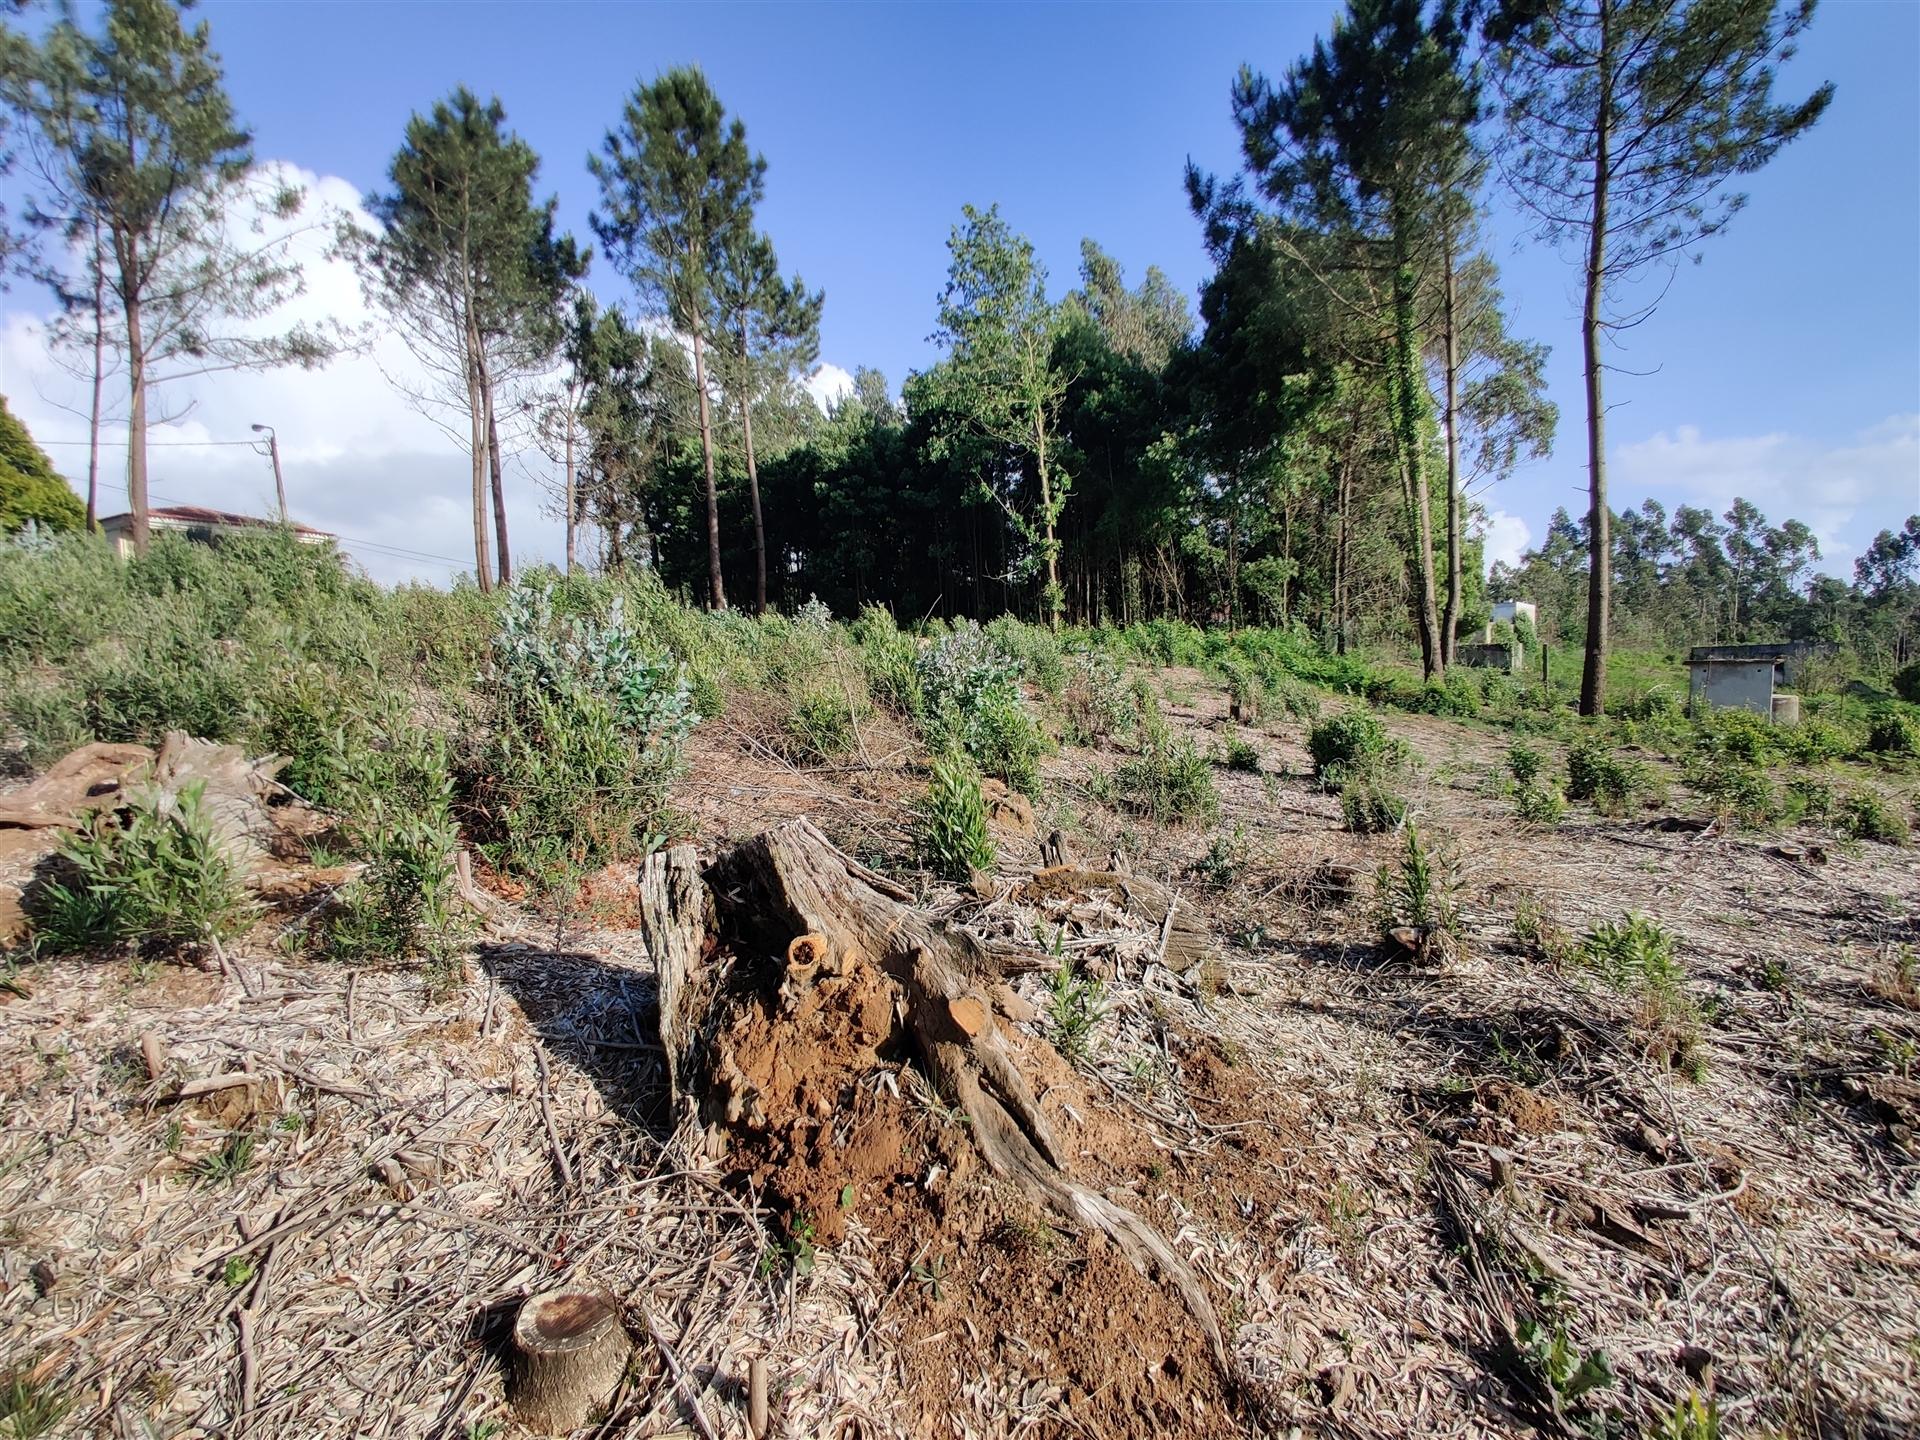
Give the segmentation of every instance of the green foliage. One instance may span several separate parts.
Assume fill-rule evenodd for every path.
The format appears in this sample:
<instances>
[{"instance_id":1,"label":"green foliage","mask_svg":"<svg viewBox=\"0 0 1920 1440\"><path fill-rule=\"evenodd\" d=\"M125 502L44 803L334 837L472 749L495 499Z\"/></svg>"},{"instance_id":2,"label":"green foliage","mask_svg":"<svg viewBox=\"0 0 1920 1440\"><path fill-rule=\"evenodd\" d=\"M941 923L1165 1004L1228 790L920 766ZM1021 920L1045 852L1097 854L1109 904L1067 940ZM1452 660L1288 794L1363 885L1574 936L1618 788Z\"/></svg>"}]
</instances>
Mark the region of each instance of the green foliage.
<instances>
[{"instance_id":1,"label":"green foliage","mask_svg":"<svg viewBox=\"0 0 1920 1440\"><path fill-rule=\"evenodd\" d=\"M1650 767L1640 760L1619 756L1598 735L1582 735L1569 747L1567 798L1592 803L1601 814L1618 817L1624 815L1657 789Z\"/></svg>"},{"instance_id":2,"label":"green foliage","mask_svg":"<svg viewBox=\"0 0 1920 1440\"><path fill-rule=\"evenodd\" d=\"M1139 755L1119 764L1114 771L1114 785L1122 807L1162 823L1212 823L1219 814L1219 800L1210 765L1190 739L1175 739L1164 726L1149 727Z\"/></svg>"},{"instance_id":3,"label":"green foliage","mask_svg":"<svg viewBox=\"0 0 1920 1440\"><path fill-rule=\"evenodd\" d=\"M45 1381L32 1378L26 1371L10 1371L0 1378L0 1431L10 1440L35 1440L53 1434L75 1407L75 1398Z\"/></svg>"},{"instance_id":4,"label":"green foliage","mask_svg":"<svg viewBox=\"0 0 1920 1440\"><path fill-rule=\"evenodd\" d=\"M444 748L437 737L413 735L413 753L394 763L389 752L369 752L367 760L388 759L386 772L372 771L362 780L347 835L367 864L321 932L323 950L333 958L350 962L397 961L420 957L439 962L450 954L459 936L454 875L458 833L451 813L452 789Z\"/></svg>"},{"instance_id":5,"label":"green foliage","mask_svg":"<svg viewBox=\"0 0 1920 1440\"><path fill-rule=\"evenodd\" d=\"M1228 769L1241 772L1256 773L1260 770L1260 756L1257 748L1242 738L1235 736L1228 739L1224 748L1224 763Z\"/></svg>"},{"instance_id":6,"label":"green foliage","mask_svg":"<svg viewBox=\"0 0 1920 1440\"><path fill-rule=\"evenodd\" d=\"M252 1168L256 1158L258 1139L253 1133L236 1131L231 1134L219 1148L200 1159L193 1168L194 1175L203 1184L229 1184Z\"/></svg>"},{"instance_id":7,"label":"green foliage","mask_svg":"<svg viewBox=\"0 0 1920 1440\"><path fill-rule=\"evenodd\" d=\"M868 604L850 627L851 637L859 649L866 682L873 697L902 720L917 718L923 710L924 700L917 662L918 648L912 638L899 632L891 611Z\"/></svg>"},{"instance_id":8,"label":"green foliage","mask_svg":"<svg viewBox=\"0 0 1920 1440\"><path fill-rule=\"evenodd\" d=\"M1608 986L1637 996L1639 1005L1634 1024L1652 1056L1698 1080L1706 1066L1701 1051L1701 1013L1698 1005L1684 992L1684 973L1677 958L1677 939L1654 920L1633 913L1623 920L1602 922L1592 927L1574 949L1574 957L1592 967Z\"/></svg>"},{"instance_id":9,"label":"green foliage","mask_svg":"<svg viewBox=\"0 0 1920 1440\"><path fill-rule=\"evenodd\" d=\"M963 756L951 753L936 759L921 815L921 847L926 864L950 880L964 881L975 871L992 872L997 857L987 825L986 812L979 779Z\"/></svg>"},{"instance_id":10,"label":"green foliage","mask_svg":"<svg viewBox=\"0 0 1920 1440\"><path fill-rule=\"evenodd\" d=\"M1525 825L1546 829L1557 827L1565 816L1566 800L1558 790L1550 786L1541 786L1530 783L1521 783L1515 788L1514 797L1516 817Z\"/></svg>"},{"instance_id":11,"label":"green foliage","mask_svg":"<svg viewBox=\"0 0 1920 1440\"><path fill-rule=\"evenodd\" d=\"M1603 1350L1579 1351L1561 1325L1546 1327L1530 1319L1523 1319L1516 1325L1515 1336L1521 1355L1553 1396L1557 1411L1579 1415L1592 1414L1591 1396L1597 1391L1611 1387L1617 1382L1611 1363ZM1603 1428L1594 1433L1605 1433Z\"/></svg>"},{"instance_id":12,"label":"green foliage","mask_svg":"<svg viewBox=\"0 0 1920 1440\"><path fill-rule=\"evenodd\" d=\"M1403 744L1389 736L1377 718L1364 711L1349 710L1315 723L1308 734L1307 747L1314 763L1316 776L1329 788L1342 783L1347 776L1395 770L1404 763L1407 754Z\"/></svg>"},{"instance_id":13,"label":"green foliage","mask_svg":"<svg viewBox=\"0 0 1920 1440\"><path fill-rule=\"evenodd\" d=\"M1540 752L1522 742L1516 742L1507 751L1507 766L1516 784L1523 788L1532 786L1539 776L1544 762Z\"/></svg>"},{"instance_id":14,"label":"green foliage","mask_svg":"<svg viewBox=\"0 0 1920 1440\"><path fill-rule=\"evenodd\" d=\"M1840 799L1834 817L1835 828L1848 837L1904 847L1910 840L1910 830L1907 820L1878 793L1869 789L1859 789L1846 794Z\"/></svg>"},{"instance_id":15,"label":"green foliage","mask_svg":"<svg viewBox=\"0 0 1920 1440\"><path fill-rule=\"evenodd\" d=\"M1376 775L1356 773L1341 786L1339 797L1344 825L1356 834L1385 833L1398 827L1406 817L1408 806L1405 798L1392 788L1388 781Z\"/></svg>"},{"instance_id":16,"label":"green foliage","mask_svg":"<svg viewBox=\"0 0 1920 1440\"><path fill-rule=\"evenodd\" d=\"M1898 671L1892 678L1892 686L1895 693L1900 699L1912 705L1920 706L1920 661L1915 661Z\"/></svg>"},{"instance_id":17,"label":"green foliage","mask_svg":"<svg viewBox=\"0 0 1920 1440\"><path fill-rule=\"evenodd\" d=\"M39 530L55 533L80 529L86 517L81 500L54 469L52 461L37 444L0 395L0 536L11 535L31 523Z\"/></svg>"},{"instance_id":18,"label":"green foliage","mask_svg":"<svg viewBox=\"0 0 1920 1440\"><path fill-rule=\"evenodd\" d=\"M824 679L798 688L782 721L783 741L781 748L786 757L798 763L816 763L835 759L851 752L856 744L855 717L848 694Z\"/></svg>"},{"instance_id":19,"label":"green foliage","mask_svg":"<svg viewBox=\"0 0 1920 1440\"><path fill-rule=\"evenodd\" d=\"M556 614L550 583L537 576L517 583L502 602L491 667L481 693L486 727L478 743L482 762L472 792L503 869L532 878L560 871L581 875L608 862L645 853L664 837L666 789L678 772L685 738L697 719L683 666L646 647L626 618L622 595L613 595L602 616Z\"/></svg>"},{"instance_id":20,"label":"green foliage","mask_svg":"<svg viewBox=\"0 0 1920 1440\"><path fill-rule=\"evenodd\" d=\"M1760 765L1719 755L1708 754L1695 760L1687 772L1688 783L1711 801L1717 818L1748 828L1764 828L1778 821L1785 813L1780 793Z\"/></svg>"},{"instance_id":21,"label":"green foliage","mask_svg":"<svg viewBox=\"0 0 1920 1440\"><path fill-rule=\"evenodd\" d=\"M1088 1057L1095 1027L1102 1013L1103 986L1097 978L1078 975L1066 956L1056 953L1056 965L1046 1013L1055 1047L1069 1063L1081 1063Z\"/></svg>"},{"instance_id":22,"label":"green foliage","mask_svg":"<svg viewBox=\"0 0 1920 1440\"><path fill-rule=\"evenodd\" d=\"M1454 862L1444 848L1424 841L1417 826L1409 822L1404 827L1402 844L1395 862L1382 865L1376 878L1376 902L1382 935L1397 928L1411 928L1418 936L1416 949L1422 958L1450 956L1456 949L1460 939L1459 880Z\"/></svg>"},{"instance_id":23,"label":"green foliage","mask_svg":"<svg viewBox=\"0 0 1920 1440\"><path fill-rule=\"evenodd\" d=\"M161 947L193 945L230 937L244 928L252 913L238 868L222 850L203 806L201 785L185 787L168 804L156 795L135 798L123 815L101 812L90 816L79 831L63 843L58 853L70 876L46 885L37 900L33 922L35 942L56 953L134 942Z\"/></svg>"},{"instance_id":24,"label":"green foliage","mask_svg":"<svg viewBox=\"0 0 1920 1440\"><path fill-rule=\"evenodd\" d=\"M956 746L968 753L985 773L998 776L1013 788L1037 796L1039 785L1037 763L1043 742L1038 728L1019 689L1020 661L976 624L965 621L920 654L918 664L924 703L924 726L930 746L936 750Z\"/></svg>"},{"instance_id":25,"label":"green foliage","mask_svg":"<svg viewBox=\"0 0 1920 1440\"><path fill-rule=\"evenodd\" d=\"M1787 759L1797 766L1813 766L1854 755L1862 748L1865 738L1843 723L1815 716L1807 716L1796 725L1781 727L1774 736L1774 742Z\"/></svg>"},{"instance_id":26,"label":"green foliage","mask_svg":"<svg viewBox=\"0 0 1920 1440\"><path fill-rule=\"evenodd\" d=\"M1071 653L1066 658L1066 681L1061 694L1065 737L1071 744L1092 745L1113 737L1132 733L1138 715L1123 684L1119 667L1103 649Z\"/></svg>"},{"instance_id":27,"label":"green foliage","mask_svg":"<svg viewBox=\"0 0 1920 1440\"><path fill-rule=\"evenodd\" d=\"M1912 755L1920 753L1920 717L1909 711L1889 706L1874 712L1869 719L1865 748L1875 753L1895 755Z\"/></svg>"}]
</instances>

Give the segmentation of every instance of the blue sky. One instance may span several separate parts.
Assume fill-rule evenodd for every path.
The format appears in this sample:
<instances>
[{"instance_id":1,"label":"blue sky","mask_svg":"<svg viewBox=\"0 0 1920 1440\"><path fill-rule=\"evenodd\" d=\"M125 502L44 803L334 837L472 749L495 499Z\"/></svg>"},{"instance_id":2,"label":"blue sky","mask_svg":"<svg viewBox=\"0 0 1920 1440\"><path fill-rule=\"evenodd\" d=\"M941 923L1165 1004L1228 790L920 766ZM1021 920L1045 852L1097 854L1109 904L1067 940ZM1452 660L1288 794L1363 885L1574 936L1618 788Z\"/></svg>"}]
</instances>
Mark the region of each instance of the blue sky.
<instances>
[{"instance_id":1,"label":"blue sky","mask_svg":"<svg viewBox=\"0 0 1920 1440\"><path fill-rule=\"evenodd\" d=\"M763 220L787 264L827 290L822 359L838 367L879 366L897 386L907 370L927 364L946 236L963 203L995 203L1034 240L1060 292L1073 283L1080 238L1094 236L1136 277L1153 262L1191 293L1207 269L1180 182L1186 158L1225 171L1238 160L1226 90L1240 62L1279 73L1332 18L1334 5L886 5L266 4L211 0L203 6L258 153L362 190L378 186L407 116L461 82L502 98L511 122L544 156L543 185L560 196L563 221L583 236L594 191L584 163L635 82L671 64L697 60L770 162ZM1783 83L1795 96L1830 78L1839 92L1823 124L1747 183L1751 206L1675 283L1654 319L1634 332L1618 363L1649 375L1612 377L1616 501L1713 504L1747 493L1775 520L1793 513L1815 525L1840 569L1872 534L1920 507L1920 5L1911 0L1827 0ZM1519 332L1554 346L1549 382L1563 414L1558 452L1485 497L1503 515L1496 548L1518 539L1517 519L1537 541L1555 505L1579 506L1584 477L1576 267L1528 240L1518 219L1497 209L1492 230ZM325 437L289 434L289 451L323 464ZM18 284L0 303L17 317L41 304ZM428 523L395 515L357 517L361 528ZM591 280L604 296L623 288L599 263ZM172 483L191 489L205 473L182 463ZM315 495L315 518L348 527Z\"/></svg>"}]
</instances>

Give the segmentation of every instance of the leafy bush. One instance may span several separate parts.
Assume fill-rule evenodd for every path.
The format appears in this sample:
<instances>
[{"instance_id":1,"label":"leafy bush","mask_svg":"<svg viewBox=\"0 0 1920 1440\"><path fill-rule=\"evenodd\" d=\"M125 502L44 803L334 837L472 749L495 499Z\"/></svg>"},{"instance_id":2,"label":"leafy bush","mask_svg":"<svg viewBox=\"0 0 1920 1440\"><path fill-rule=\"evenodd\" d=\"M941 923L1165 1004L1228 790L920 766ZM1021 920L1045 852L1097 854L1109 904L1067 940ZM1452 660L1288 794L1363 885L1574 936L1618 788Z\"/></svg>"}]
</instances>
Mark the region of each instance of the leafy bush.
<instances>
[{"instance_id":1,"label":"leafy bush","mask_svg":"<svg viewBox=\"0 0 1920 1440\"><path fill-rule=\"evenodd\" d=\"M991 871L997 858L987 825L985 805L979 778L963 755L947 754L935 760L929 789L921 807L921 851L927 865L950 880L964 881L975 871Z\"/></svg>"},{"instance_id":2,"label":"leafy bush","mask_svg":"<svg viewBox=\"0 0 1920 1440\"><path fill-rule=\"evenodd\" d=\"M1311 720L1317 718L1320 711L1319 698L1308 685L1285 671L1271 670L1262 674L1262 682L1265 692L1265 710L1269 715L1280 714L1294 720Z\"/></svg>"},{"instance_id":3,"label":"leafy bush","mask_svg":"<svg viewBox=\"0 0 1920 1440\"><path fill-rule=\"evenodd\" d=\"M1920 705L1920 661L1916 661L1897 672L1892 679L1892 686L1895 694L1901 699L1911 704Z\"/></svg>"},{"instance_id":4,"label":"leafy bush","mask_svg":"<svg viewBox=\"0 0 1920 1440\"><path fill-rule=\"evenodd\" d=\"M625 617L621 595L614 595L604 618L555 616L548 581L536 575L513 586L502 605L491 670L482 688L486 707L482 774L474 788L476 802L494 836L495 857L504 870L532 878L563 868L578 873L649 850L662 838L667 787L678 770L686 736L697 719L683 666L640 646Z\"/></svg>"},{"instance_id":5,"label":"leafy bush","mask_svg":"<svg viewBox=\"0 0 1920 1440\"><path fill-rule=\"evenodd\" d=\"M1730 821L1747 828L1763 828L1782 818L1783 808L1780 795L1765 771L1755 764L1738 761L1725 756L1711 756L1690 765L1687 777L1689 784L1712 801L1716 816L1724 822Z\"/></svg>"},{"instance_id":6,"label":"leafy bush","mask_svg":"<svg viewBox=\"0 0 1920 1440\"><path fill-rule=\"evenodd\" d=\"M1909 755L1920 753L1920 720L1910 713L1889 706L1874 712L1869 718L1866 748L1874 753Z\"/></svg>"},{"instance_id":7,"label":"leafy bush","mask_svg":"<svg viewBox=\"0 0 1920 1440\"><path fill-rule=\"evenodd\" d=\"M1012 616L1004 615L994 619L985 627L987 633L1002 650L1018 660L1024 677L1045 695L1058 699L1069 676L1060 639L1048 628L1027 624Z\"/></svg>"},{"instance_id":8,"label":"leafy bush","mask_svg":"<svg viewBox=\"0 0 1920 1440\"><path fill-rule=\"evenodd\" d=\"M834 759L852 752L856 743L855 726L856 718L847 695L821 680L798 688L789 701L787 711L782 720L782 754L796 763L815 763Z\"/></svg>"},{"instance_id":9,"label":"leafy bush","mask_svg":"<svg viewBox=\"0 0 1920 1440\"><path fill-rule=\"evenodd\" d=\"M203 786L184 787L169 804L154 794L137 798L123 816L99 812L59 848L59 858L70 871L67 880L47 884L36 900L33 924L36 942L54 953L134 942L165 947L198 944L229 937L243 929L252 913L238 868L220 848L211 820L202 807Z\"/></svg>"},{"instance_id":10,"label":"leafy bush","mask_svg":"<svg viewBox=\"0 0 1920 1440\"><path fill-rule=\"evenodd\" d=\"M1508 768L1517 786L1530 787L1539 776L1544 762L1541 753L1522 742L1515 742L1506 753Z\"/></svg>"},{"instance_id":11,"label":"leafy bush","mask_svg":"<svg viewBox=\"0 0 1920 1440\"><path fill-rule=\"evenodd\" d=\"M1121 763L1114 772L1115 790L1121 806L1164 823L1212 822L1218 816L1219 802L1209 763L1189 739L1175 739L1162 727L1152 727L1139 756Z\"/></svg>"},{"instance_id":12,"label":"leafy bush","mask_svg":"<svg viewBox=\"0 0 1920 1440\"><path fill-rule=\"evenodd\" d=\"M1516 815L1523 824L1541 828L1554 828L1560 824L1566 812L1566 800L1559 791L1549 786L1537 786L1531 783L1520 783L1515 790L1514 799Z\"/></svg>"},{"instance_id":13,"label":"leafy bush","mask_svg":"<svg viewBox=\"0 0 1920 1440\"><path fill-rule=\"evenodd\" d=\"M1340 801L1344 825L1356 834L1385 833L1398 827L1405 818L1408 808L1407 801L1379 776L1358 774L1344 782L1340 792Z\"/></svg>"},{"instance_id":14,"label":"leafy bush","mask_svg":"<svg viewBox=\"0 0 1920 1440\"><path fill-rule=\"evenodd\" d=\"M1116 735L1130 734L1136 722L1136 713L1116 664L1103 650L1069 654L1065 659L1067 676L1061 697L1066 739L1074 744L1091 745Z\"/></svg>"},{"instance_id":15,"label":"leafy bush","mask_svg":"<svg viewBox=\"0 0 1920 1440\"><path fill-rule=\"evenodd\" d=\"M1623 920L1601 922L1590 929L1574 951L1577 958L1592 966L1608 986L1637 995L1642 1003L1635 1022L1651 1054L1698 1079L1705 1068L1699 1053L1701 1022L1699 1009L1683 991L1684 974L1677 959L1677 939L1654 920L1632 913Z\"/></svg>"},{"instance_id":16,"label":"leafy bush","mask_svg":"<svg viewBox=\"0 0 1920 1440\"><path fill-rule=\"evenodd\" d=\"M1777 733L1769 719L1746 710L1727 708L1713 708L1705 711L1696 721L1699 751L1712 758L1723 758L1746 764L1763 764L1775 751Z\"/></svg>"},{"instance_id":17,"label":"leafy bush","mask_svg":"<svg viewBox=\"0 0 1920 1440\"><path fill-rule=\"evenodd\" d=\"M918 648L911 637L900 633L891 612L874 604L866 606L851 627L851 635L861 654L862 666L870 692L877 701L901 719L913 719L921 713L923 698L917 662Z\"/></svg>"},{"instance_id":18,"label":"leafy bush","mask_svg":"<svg viewBox=\"0 0 1920 1440\"><path fill-rule=\"evenodd\" d=\"M1020 661L972 621L965 621L920 655L918 662L924 701L924 724L930 746L936 750L959 746L983 769L1030 796L1039 793L1038 761L1043 739L1019 691Z\"/></svg>"},{"instance_id":19,"label":"leafy bush","mask_svg":"<svg viewBox=\"0 0 1920 1440\"><path fill-rule=\"evenodd\" d=\"M1314 763L1316 776L1330 788L1352 774L1369 774L1397 768L1405 759L1405 746L1389 736L1377 718L1363 711L1349 710L1317 722L1310 730L1307 746Z\"/></svg>"},{"instance_id":20,"label":"leafy bush","mask_svg":"<svg viewBox=\"0 0 1920 1440\"><path fill-rule=\"evenodd\" d=\"M1775 743L1784 755L1796 765L1817 765L1854 754L1862 747L1863 737L1840 723L1820 717L1808 716L1795 725L1782 727L1776 732Z\"/></svg>"},{"instance_id":21,"label":"leafy bush","mask_svg":"<svg viewBox=\"0 0 1920 1440\"><path fill-rule=\"evenodd\" d=\"M1900 846L1906 845L1911 837L1907 820L1874 791L1862 789L1848 793L1840 799L1834 817L1835 826L1840 832L1853 838Z\"/></svg>"},{"instance_id":22,"label":"leafy bush","mask_svg":"<svg viewBox=\"0 0 1920 1440\"><path fill-rule=\"evenodd\" d=\"M1568 753L1568 799L1590 801L1601 814L1617 817L1628 813L1637 802L1654 791L1655 783L1651 769L1644 762L1615 755L1601 737L1588 735L1575 740Z\"/></svg>"},{"instance_id":23,"label":"leafy bush","mask_svg":"<svg viewBox=\"0 0 1920 1440\"><path fill-rule=\"evenodd\" d=\"M1236 771L1256 773L1260 770L1260 757L1257 748L1240 737L1231 737L1225 743L1223 759L1227 768Z\"/></svg>"},{"instance_id":24,"label":"leafy bush","mask_svg":"<svg viewBox=\"0 0 1920 1440\"><path fill-rule=\"evenodd\" d=\"M343 799L345 838L366 866L318 930L320 948L332 958L353 962L425 958L438 962L450 954L459 935L454 876L459 837L452 811L453 786L445 743L438 734L402 727L391 734L370 735L354 752L354 774Z\"/></svg>"}]
</instances>

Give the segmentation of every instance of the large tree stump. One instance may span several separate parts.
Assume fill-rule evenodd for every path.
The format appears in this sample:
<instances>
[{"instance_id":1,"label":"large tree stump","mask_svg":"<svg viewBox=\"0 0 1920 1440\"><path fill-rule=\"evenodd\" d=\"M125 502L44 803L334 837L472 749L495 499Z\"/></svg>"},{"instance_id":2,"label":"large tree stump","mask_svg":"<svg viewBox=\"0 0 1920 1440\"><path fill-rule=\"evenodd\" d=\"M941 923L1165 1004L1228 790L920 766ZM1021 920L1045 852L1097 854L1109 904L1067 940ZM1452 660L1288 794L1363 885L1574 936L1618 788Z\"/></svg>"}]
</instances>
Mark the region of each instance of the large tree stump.
<instances>
[{"instance_id":1,"label":"large tree stump","mask_svg":"<svg viewBox=\"0 0 1920 1440\"><path fill-rule=\"evenodd\" d=\"M521 1306L513 1331L514 1361L509 1399L516 1419L530 1430L544 1434L565 1434L582 1426L611 1398L624 1375L631 1346L621 1322L617 1304L606 1294L588 1291L556 1291L530 1298Z\"/></svg>"},{"instance_id":2,"label":"large tree stump","mask_svg":"<svg viewBox=\"0 0 1920 1440\"><path fill-rule=\"evenodd\" d=\"M651 858L642 874L640 898L643 926L661 976L659 1032L679 1096L704 1084L706 1094L687 1094L713 1131L753 1118L753 1101L708 1053L715 1027L710 1012L725 983L717 965L700 965L714 934L739 955L787 957L782 986L805 982L807 970L871 964L893 982L902 1021L928 1079L945 1102L966 1116L966 1132L988 1166L1037 1204L1073 1223L1105 1234L1144 1274L1154 1268L1179 1291L1224 1370L1227 1359L1213 1308L1193 1271L1144 1220L1074 1180L1029 1081L995 1022L989 987L1002 976L999 962L973 935L913 908L910 893L838 851L809 820L799 819L762 833L718 859L701 878L690 846Z\"/></svg>"}]
</instances>

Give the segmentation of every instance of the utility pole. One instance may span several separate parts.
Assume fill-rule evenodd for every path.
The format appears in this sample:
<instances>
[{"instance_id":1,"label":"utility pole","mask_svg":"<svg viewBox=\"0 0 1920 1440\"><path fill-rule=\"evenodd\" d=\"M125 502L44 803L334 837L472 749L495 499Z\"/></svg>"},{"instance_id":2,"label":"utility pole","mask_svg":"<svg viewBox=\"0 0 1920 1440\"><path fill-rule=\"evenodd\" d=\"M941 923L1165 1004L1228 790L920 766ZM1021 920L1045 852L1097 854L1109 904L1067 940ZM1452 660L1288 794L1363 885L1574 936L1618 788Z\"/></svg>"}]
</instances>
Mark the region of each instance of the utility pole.
<instances>
[{"instance_id":1,"label":"utility pole","mask_svg":"<svg viewBox=\"0 0 1920 1440\"><path fill-rule=\"evenodd\" d=\"M290 523L286 492L280 457L277 445L277 436L273 426L255 423L250 428L257 433L265 433L275 478L279 517L281 524Z\"/></svg>"}]
</instances>

